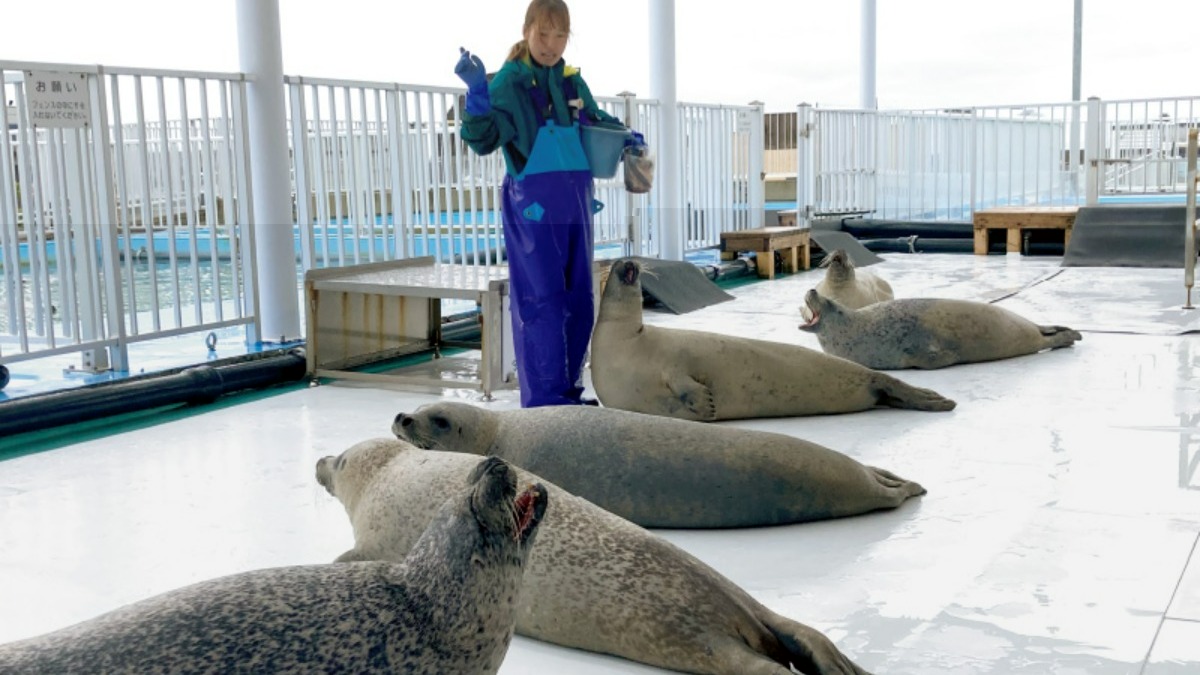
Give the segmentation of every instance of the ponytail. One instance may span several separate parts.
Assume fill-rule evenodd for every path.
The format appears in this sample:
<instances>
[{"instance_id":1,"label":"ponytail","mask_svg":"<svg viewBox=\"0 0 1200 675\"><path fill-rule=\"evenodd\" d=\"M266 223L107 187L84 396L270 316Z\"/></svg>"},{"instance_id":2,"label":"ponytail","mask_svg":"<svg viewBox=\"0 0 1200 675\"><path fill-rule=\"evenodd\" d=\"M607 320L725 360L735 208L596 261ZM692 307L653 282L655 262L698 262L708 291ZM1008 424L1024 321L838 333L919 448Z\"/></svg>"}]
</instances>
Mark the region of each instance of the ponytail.
<instances>
[{"instance_id":1,"label":"ponytail","mask_svg":"<svg viewBox=\"0 0 1200 675\"><path fill-rule=\"evenodd\" d=\"M521 39L512 46L505 61L516 61L528 59L529 54L529 49L527 41L525 39Z\"/></svg>"}]
</instances>

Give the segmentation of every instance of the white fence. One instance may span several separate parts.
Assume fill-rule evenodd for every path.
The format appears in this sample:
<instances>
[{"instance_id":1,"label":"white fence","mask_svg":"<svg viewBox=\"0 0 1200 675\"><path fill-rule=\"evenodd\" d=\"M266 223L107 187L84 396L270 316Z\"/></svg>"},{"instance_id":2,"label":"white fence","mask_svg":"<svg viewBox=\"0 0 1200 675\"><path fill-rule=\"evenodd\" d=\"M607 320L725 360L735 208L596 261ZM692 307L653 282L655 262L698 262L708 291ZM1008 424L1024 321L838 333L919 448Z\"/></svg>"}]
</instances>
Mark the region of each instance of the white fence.
<instances>
[{"instance_id":1,"label":"white fence","mask_svg":"<svg viewBox=\"0 0 1200 675\"><path fill-rule=\"evenodd\" d=\"M872 218L928 221L969 220L976 209L1000 205L1096 204L1101 196L1183 193L1186 172L1184 155L1188 130L1200 126L1200 98L1172 98L1155 100L1042 104L915 111L819 110L803 104L797 110L797 206L806 218L868 213ZM768 148L783 145L769 139Z\"/></svg>"},{"instance_id":2,"label":"white fence","mask_svg":"<svg viewBox=\"0 0 1200 675\"><path fill-rule=\"evenodd\" d=\"M248 342L259 341L244 86L242 75L0 61L5 100L0 145L0 364L54 354L81 353L84 368L129 369L127 347L134 342L236 326L245 327ZM819 110L802 104L794 117L764 116L761 106L679 105L679 194L669 201L657 186L647 195L630 195L618 178L597 181L596 244L615 252L657 257L661 250L664 203L679 203L686 252L718 246L720 233L763 225L765 179L787 175L789 153L802 218L851 214L909 220L968 220L975 209L993 205L1094 203L1103 195L1184 192L1186 134L1198 127L1200 97L913 111ZM428 255L486 266L501 261L500 187L505 170L499 153L478 158L460 140L461 89L291 77L286 79L298 274L310 268ZM30 78L72 77L86 88L86 126L52 129L30 120ZM659 102L626 96L599 99L602 106L645 134L653 147L663 125Z\"/></svg>"},{"instance_id":3,"label":"white fence","mask_svg":"<svg viewBox=\"0 0 1200 675\"><path fill-rule=\"evenodd\" d=\"M457 260L487 265L499 258L491 253L501 247L500 190L505 168L499 152L480 158L461 141L457 122L461 114L460 89L288 77L289 122L293 153L293 176L298 196L297 207L303 268L428 255L443 261ZM745 229L761 222L763 195L761 189L761 154L750 150L761 146L761 107L682 104L679 111L682 131L683 203L685 211L687 251L718 246L720 231ZM614 178L596 180L596 198L605 205L595 218L595 243L619 245L624 253L657 256L661 239L658 205L663 197L656 187L643 196L626 192L620 172ZM661 128L658 102L625 97L598 97L601 106L653 141Z\"/></svg>"},{"instance_id":4,"label":"white fence","mask_svg":"<svg viewBox=\"0 0 1200 675\"><path fill-rule=\"evenodd\" d=\"M257 340L247 158L243 120L244 82L238 74L151 71L54 64L0 62L6 102L0 151L0 263L4 267L0 295L0 364L64 353L81 353L84 370L128 369L128 346L134 342L233 326L246 326L248 340ZM74 80L84 81L88 94L85 118L76 128L53 128L30 118L32 82Z\"/></svg>"},{"instance_id":5,"label":"white fence","mask_svg":"<svg viewBox=\"0 0 1200 675\"><path fill-rule=\"evenodd\" d=\"M5 99L0 159L0 364L64 353L81 353L85 370L128 369L128 346L134 342L243 325L249 342L259 341L245 114L245 82L240 74L143 70L1 61ZM285 79L296 227L298 278L306 269L434 254L439 260L488 265L501 260L500 189L504 169L500 153L480 159L459 138L460 89L290 77ZM762 224L761 155L761 108L680 105L682 183L680 201L687 213L687 250L716 246L720 232ZM658 256L662 237L658 188L643 196L625 192L621 175L596 182L597 198L606 205L595 220L596 244L623 253ZM46 129L30 122L27 78L42 72L81 77L89 89L88 125L81 129ZM597 99L603 106L654 141L662 126L658 103L627 96Z\"/></svg>"}]
</instances>

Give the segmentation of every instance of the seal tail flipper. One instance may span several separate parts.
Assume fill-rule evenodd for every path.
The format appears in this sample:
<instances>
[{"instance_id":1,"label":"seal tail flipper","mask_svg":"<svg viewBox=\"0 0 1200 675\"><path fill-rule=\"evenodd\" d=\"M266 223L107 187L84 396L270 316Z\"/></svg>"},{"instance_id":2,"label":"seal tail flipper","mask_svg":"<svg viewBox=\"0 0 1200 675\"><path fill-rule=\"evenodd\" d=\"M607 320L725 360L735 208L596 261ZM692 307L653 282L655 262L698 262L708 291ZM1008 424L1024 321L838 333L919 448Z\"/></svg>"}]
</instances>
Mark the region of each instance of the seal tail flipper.
<instances>
[{"instance_id":1,"label":"seal tail flipper","mask_svg":"<svg viewBox=\"0 0 1200 675\"><path fill-rule=\"evenodd\" d=\"M1064 326L1045 326L1039 325L1038 327L1041 333L1046 339L1047 347L1053 349L1071 346L1074 342L1082 340L1082 335L1077 331Z\"/></svg>"},{"instance_id":2,"label":"seal tail flipper","mask_svg":"<svg viewBox=\"0 0 1200 675\"><path fill-rule=\"evenodd\" d=\"M760 609L760 619L767 628L780 642L786 651L792 666L801 673L834 673L852 675L871 675L868 671L858 666L837 648L829 638L815 629L764 609Z\"/></svg>"},{"instance_id":3,"label":"seal tail flipper","mask_svg":"<svg viewBox=\"0 0 1200 675\"><path fill-rule=\"evenodd\" d=\"M898 506L909 498L926 494L927 490L916 482L904 479L889 471L872 466L866 468L872 473L878 483L887 490L888 494L894 498L893 507Z\"/></svg>"},{"instance_id":4,"label":"seal tail flipper","mask_svg":"<svg viewBox=\"0 0 1200 675\"><path fill-rule=\"evenodd\" d=\"M878 403L882 406L925 411L946 411L953 410L956 406L956 402L943 396L932 390L911 386L893 377L878 373L881 378L878 389Z\"/></svg>"}]
</instances>

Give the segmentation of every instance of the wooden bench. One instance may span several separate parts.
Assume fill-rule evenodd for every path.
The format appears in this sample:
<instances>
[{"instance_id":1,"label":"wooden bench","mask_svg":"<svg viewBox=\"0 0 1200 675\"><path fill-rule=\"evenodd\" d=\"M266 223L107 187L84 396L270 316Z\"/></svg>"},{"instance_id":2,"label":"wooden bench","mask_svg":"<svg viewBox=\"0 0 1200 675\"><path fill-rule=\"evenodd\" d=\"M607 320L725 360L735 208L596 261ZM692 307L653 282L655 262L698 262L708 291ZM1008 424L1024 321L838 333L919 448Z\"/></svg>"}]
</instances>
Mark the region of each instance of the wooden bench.
<instances>
[{"instance_id":1,"label":"wooden bench","mask_svg":"<svg viewBox=\"0 0 1200 675\"><path fill-rule=\"evenodd\" d=\"M1007 230L1007 242L1006 251L1012 253L1021 251L1021 234L1023 230L1034 229L1058 229L1064 231L1064 249L1069 243L1078 206L1014 206L983 209L975 212L973 217L974 235L974 254L985 256L988 252L989 231L999 229Z\"/></svg>"},{"instance_id":2,"label":"wooden bench","mask_svg":"<svg viewBox=\"0 0 1200 675\"><path fill-rule=\"evenodd\" d=\"M774 251L783 251L783 264L785 271L792 272L810 269L811 263L809 229L800 227L764 227L755 229L721 233L721 257L725 260L733 260L739 251L754 251L757 256L757 273L759 277L773 279L775 274Z\"/></svg>"}]
</instances>

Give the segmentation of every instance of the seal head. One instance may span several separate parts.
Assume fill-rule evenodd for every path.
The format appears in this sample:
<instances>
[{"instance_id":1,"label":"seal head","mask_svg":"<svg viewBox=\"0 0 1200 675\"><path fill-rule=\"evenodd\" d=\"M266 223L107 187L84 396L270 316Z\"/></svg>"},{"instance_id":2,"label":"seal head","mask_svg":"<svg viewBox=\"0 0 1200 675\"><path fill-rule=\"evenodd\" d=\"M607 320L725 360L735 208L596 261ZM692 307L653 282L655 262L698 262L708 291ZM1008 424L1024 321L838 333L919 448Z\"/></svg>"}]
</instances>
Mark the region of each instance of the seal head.
<instances>
[{"instance_id":1,"label":"seal head","mask_svg":"<svg viewBox=\"0 0 1200 675\"><path fill-rule=\"evenodd\" d=\"M800 313L805 322L799 326L800 330L813 333L819 333L819 324L824 316L834 321L844 313L844 308L835 301L822 296L817 289L813 288L808 291L805 296L805 304L800 307Z\"/></svg>"}]
</instances>

